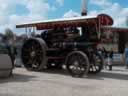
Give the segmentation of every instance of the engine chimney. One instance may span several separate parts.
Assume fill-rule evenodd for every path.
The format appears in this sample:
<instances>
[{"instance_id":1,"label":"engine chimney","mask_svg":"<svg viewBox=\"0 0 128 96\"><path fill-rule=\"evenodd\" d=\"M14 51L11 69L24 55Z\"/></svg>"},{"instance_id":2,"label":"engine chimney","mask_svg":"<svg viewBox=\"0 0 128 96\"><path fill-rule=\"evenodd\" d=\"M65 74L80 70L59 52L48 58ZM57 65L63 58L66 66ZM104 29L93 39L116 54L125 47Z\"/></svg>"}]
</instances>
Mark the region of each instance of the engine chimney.
<instances>
[{"instance_id":1,"label":"engine chimney","mask_svg":"<svg viewBox=\"0 0 128 96\"><path fill-rule=\"evenodd\" d=\"M86 0L82 0L82 11L81 15L83 16L87 15L87 1Z\"/></svg>"}]
</instances>

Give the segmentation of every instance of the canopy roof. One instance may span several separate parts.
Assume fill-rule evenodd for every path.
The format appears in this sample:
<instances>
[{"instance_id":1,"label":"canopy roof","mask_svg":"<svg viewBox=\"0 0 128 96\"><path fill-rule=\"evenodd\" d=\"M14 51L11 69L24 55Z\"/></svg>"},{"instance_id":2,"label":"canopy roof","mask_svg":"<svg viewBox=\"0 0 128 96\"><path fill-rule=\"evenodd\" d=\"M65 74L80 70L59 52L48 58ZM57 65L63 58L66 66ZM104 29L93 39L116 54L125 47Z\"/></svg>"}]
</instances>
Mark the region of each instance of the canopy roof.
<instances>
[{"instance_id":1,"label":"canopy roof","mask_svg":"<svg viewBox=\"0 0 128 96\"><path fill-rule=\"evenodd\" d=\"M92 25L96 24L99 25L97 24L104 25L112 25L113 23L113 21L111 17L105 14L101 14L97 16L83 16L79 17L67 18L60 19L48 20L41 21L33 23L29 23L16 25L16 28L24 28L31 27L35 27L38 29L36 30L51 29L56 28L60 27L58 28L64 27L62 28L67 27L77 27L87 25Z\"/></svg>"},{"instance_id":2,"label":"canopy roof","mask_svg":"<svg viewBox=\"0 0 128 96\"><path fill-rule=\"evenodd\" d=\"M41 29L54 28L52 27L56 28L54 27L68 26L79 26L84 23L90 23L95 22L97 18L94 16L84 16L82 17L68 18L59 19L49 20L44 20L42 23L41 21L33 23L22 24L16 25L16 28L20 28L31 27L37 27L37 29Z\"/></svg>"},{"instance_id":3,"label":"canopy roof","mask_svg":"<svg viewBox=\"0 0 128 96\"><path fill-rule=\"evenodd\" d=\"M109 16L105 14L100 14L97 16L83 16L79 17L67 18L60 19L48 20L40 21L33 23L29 23L16 25L16 28L25 28L32 27L36 27L37 30L50 29L58 28L71 27L78 27L88 25L90 26L95 24L99 24L100 26L101 32L109 32L107 31L111 32L109 31L114 32L128 32L128 28L120 28L110 26L113 25L113 19Z\"/></svg>"}]
</instances>

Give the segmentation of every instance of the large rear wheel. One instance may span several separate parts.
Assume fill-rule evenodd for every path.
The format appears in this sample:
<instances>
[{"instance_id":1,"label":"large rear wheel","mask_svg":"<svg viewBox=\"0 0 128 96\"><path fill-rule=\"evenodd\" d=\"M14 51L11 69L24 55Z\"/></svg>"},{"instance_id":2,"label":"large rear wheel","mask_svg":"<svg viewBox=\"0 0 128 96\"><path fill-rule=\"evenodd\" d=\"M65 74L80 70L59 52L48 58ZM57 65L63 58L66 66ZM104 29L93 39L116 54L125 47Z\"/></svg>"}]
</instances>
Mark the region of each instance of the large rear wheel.
<instances>
[{"instance_id":1,"label":"large rear wheel","mask_svg":"<svg viewBox=\"0 0 128 96\"><path fill-rule=\"evenodd\" d=\"M45 65L46 67L46 60L47 62L46 53L46 45L44 41L42 39L38 38L30 38L32 39L28 39L23 45L22 50L22 57L21 55L22 61L25 67L29 70L38 71L42 70Z\"/></svg>"},{"instance_id":2,"label":"large rear wheel","mask_svg":"<svg viewBox=\"0 0 128 96\"><path fill-rule=\"evenodd\" d=\"M72 76L75 77L82 77L83 75L88 73L89 67L89 63L88 58L85 53L84 53L80 51L75 51L71 52L67 57L66 62L67 69Z\"/></svg>"}]
</instances>

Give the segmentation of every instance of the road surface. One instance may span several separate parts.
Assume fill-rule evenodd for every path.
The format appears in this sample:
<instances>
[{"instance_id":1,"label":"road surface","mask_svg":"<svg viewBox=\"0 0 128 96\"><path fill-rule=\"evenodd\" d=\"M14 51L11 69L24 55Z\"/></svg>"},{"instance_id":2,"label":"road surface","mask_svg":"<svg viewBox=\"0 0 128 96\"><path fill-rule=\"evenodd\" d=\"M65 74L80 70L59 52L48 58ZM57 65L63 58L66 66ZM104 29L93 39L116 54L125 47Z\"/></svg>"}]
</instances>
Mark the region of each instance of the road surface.
<instances>
[{"instance_id":1,"label":"road surface","mask_svg":"<svg viewBox=\"0 0 128 96\"><path fill-rule=\"evenodd\" d=\"M123 67L114 67L112 71L103 70L100 74L94 75L89 75L88 77L80 78L74 78L69 75L68 74L67 72L60 70L56 71L54 70L50 70L46 72L30 72L26 70L23 68L18 68L14 70L14 76L10 78L2 79L0 79L0 96L128 96L128 69L126 69Z\"/></svg>"}]
</instances>

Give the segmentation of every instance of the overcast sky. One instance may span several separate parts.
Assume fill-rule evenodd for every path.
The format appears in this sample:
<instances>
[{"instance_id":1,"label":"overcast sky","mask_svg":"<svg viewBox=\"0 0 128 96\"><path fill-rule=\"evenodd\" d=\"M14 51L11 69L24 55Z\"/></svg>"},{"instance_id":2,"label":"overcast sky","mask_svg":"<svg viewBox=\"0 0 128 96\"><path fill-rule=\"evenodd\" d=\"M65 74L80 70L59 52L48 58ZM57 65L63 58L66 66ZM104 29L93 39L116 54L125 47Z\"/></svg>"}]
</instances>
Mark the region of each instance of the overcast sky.
<instances>
[{"instance_id":1,"label":"overcast sky","mask_svg":"<svg viewBox=\"0 0 128 96\"><path fill-rule=\"evenodd\" d=\"M10 28L15 32L20 32L15 29L15 25L21 23L31 22L40 21L40 20L42 21L45 19L51 19L67 17L71 17L75 15L76 16L80 16L81 10L81 0L0 0L0 32L4 33L5 28ZM88 0L87 4L88 10L88 15L96 15L100 13L104 13L108 14L113 17L114 21L115 19L114 26L125 26L125 22L126 18L128 15L128 0Z\"/></svg>"}]
</instances>

